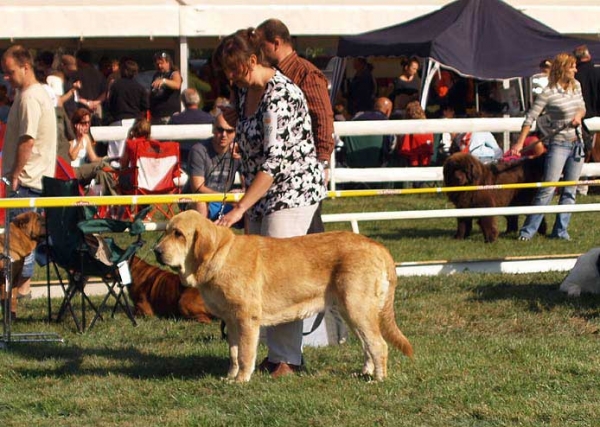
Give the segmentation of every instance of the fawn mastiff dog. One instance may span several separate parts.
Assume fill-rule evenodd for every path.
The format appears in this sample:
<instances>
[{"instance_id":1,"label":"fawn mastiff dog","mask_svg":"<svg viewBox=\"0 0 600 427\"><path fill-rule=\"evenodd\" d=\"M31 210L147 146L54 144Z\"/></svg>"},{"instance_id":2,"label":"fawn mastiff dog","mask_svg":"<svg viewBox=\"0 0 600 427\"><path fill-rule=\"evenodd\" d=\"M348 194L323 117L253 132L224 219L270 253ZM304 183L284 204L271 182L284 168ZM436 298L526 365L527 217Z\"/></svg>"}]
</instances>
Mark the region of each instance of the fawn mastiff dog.
<instances>
[{"instance_id":1,"label":"fawn mastiff dog","mask_svg":"<svg viewBox=\"0 0 600 427\"><path fill-rule=\"evenodd\" d=\"M17 309L17 289L15 288L21 275L24 263L24 258L33 251L46 234L45 222L43 217L37 213L30 211L18 215L10 222L9 237L9 254L13 262L11 272L11 283L13 287L11 298L11 310L14 317ZM4 260L0 260L0 275L2 279L2 284L0 292L0 300L6 299L6 290L4 284ZM5 242L4 234L0 234L0 253L4 255L4 246Z\"/></svg>"},{"instance_id":2,"label":"fawn mastiff dog","mask_svg":"<svg viewBox=\"0 0 600 427\"><path fill-rule=\"evenodd\" d=\"M178 275L149 264L135 255L130 262L130 270L132 282L129 288L129 294L134 303L135 314L141 316L177 317L194 320L203 323L210 323L212 316L208 313L198 289L182 286Z\"/></svg>"},{"instance_id":3,"label":"fawn mastiff dog","mask_svg":"<svg viewBox=\"0 0 600 427\"><path fill-rule=\"evenodd\" d=\"M394 295L397 279L394 262L390 253L384 246L363 236L349 232L332 232L289 238L272 238L253 235L236 235L228 228L217 226L191 209L175 216L169 222L165 233L154 249L158 261L174 269L179 275L183 284L199 289L210 312L223 320L227 324L230 359L228 378L240 382L249 381L255 365L260 326L274 325L308 317L324 310L327 305L336 304L343 317L362 342L364 354L363 374L372 375L377 380L383 380L387 373L387 341L412 358L413 347L397 326L394 315Z\"/></svg>"}]
</instances>

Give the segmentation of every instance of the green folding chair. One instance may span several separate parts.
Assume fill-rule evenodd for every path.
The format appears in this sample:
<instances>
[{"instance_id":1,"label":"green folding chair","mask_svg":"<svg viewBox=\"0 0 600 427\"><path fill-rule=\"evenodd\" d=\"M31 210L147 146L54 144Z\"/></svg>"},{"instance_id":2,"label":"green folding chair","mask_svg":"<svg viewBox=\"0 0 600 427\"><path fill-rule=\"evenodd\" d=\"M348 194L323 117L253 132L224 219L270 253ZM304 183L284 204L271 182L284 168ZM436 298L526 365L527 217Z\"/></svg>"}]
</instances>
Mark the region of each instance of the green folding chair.
<instances>
[{"instance_id":1,"label":"green folding chair","mask_svg":"<svg viewBox=\"0 0 600 427\"><path fill-rule=\"evenodd\" d=\"M50 264L54 267L54 272L64 292L64 296L57 315L58 322L69 312L79 332L84 332L92 328L98 319L103 320L103 314L109 307L109 301L114 300L110 317L114 317L117 308L121 307L134 326L137 325L131 305L125 291L129 282L127 266L130 259L143 244L142 235L144 228L142 220L151 207L141 210L132 221L125 221L109 219L94 219L95 208L83 206L45 208L47 235L47 281L51 281ZM77 180L63 180L47 177L43 177L43 197L56 197L81 196ZM100 304L96 305L85 291L90 277L98 277L108 290ZM122 233L126 231L133 237L133 241L124 249L117 245L113 238L102 233ZM93 315L91 322L87 325L86 314L89 309ZM79 294L80 302L76 304L76 298Z\"/></svg>"}]
</instances>

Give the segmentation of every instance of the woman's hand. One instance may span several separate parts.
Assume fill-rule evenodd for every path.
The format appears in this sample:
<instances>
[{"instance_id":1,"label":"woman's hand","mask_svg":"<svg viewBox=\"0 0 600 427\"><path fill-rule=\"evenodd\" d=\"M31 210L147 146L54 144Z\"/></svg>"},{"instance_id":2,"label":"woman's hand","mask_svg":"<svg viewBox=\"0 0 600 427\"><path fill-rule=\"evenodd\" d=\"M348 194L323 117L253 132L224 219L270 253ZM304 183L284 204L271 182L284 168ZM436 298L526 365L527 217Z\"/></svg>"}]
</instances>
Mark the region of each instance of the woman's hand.
<instances>
[{"instance_id":1,"label":"woman's hand","mask_svg":"<svg viewBox=\"0 0 600 427\"><path fill-rule=\"evenodd\" d=\"M215 224L221 226L230 227L242 219L244 215L245 210L238 205L236 205L232 210L222 217L214 221Z\"/></svg>"},{"instance_id":2,"label":"woman's hand","mask_svg":"<svg viewBox=\"0 0 600 427\"><path fill-rule=\"evenodd\" d=\"M521 151L523 147L523 141L519 139L510 149L510 153L515 156L519 156L521 155Z\"/></svg>"}]
</instances>

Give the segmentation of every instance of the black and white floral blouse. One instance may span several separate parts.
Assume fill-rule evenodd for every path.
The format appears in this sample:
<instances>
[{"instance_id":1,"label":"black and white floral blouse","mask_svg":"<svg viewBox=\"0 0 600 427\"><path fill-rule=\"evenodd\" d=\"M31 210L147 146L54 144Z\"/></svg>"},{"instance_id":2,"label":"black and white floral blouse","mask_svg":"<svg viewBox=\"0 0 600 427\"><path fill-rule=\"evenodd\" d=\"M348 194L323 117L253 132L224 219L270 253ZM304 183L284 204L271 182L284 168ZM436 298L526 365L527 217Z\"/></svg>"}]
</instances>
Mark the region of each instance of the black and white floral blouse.
<instances>
[{"instance_id":1,"label":"black and white floral blouse","mask_svg":"<svg viewBox=\"0 0 600 427\"><path fill-rule=\"evenodd\" d=\"M269 81L254 116L245 117L244 111L247 89L238 90L238 121L236 133L242 159L242 171L247 186L251 185L257 173L261 171L270 175L274 180L268 191L252 208L248 213L254 220L280 210L314 205L325 197L325 191L322 168L317 159L310 118L305 98L301 90L280 72L276 71L274 75Z\"/></svg>"}]
</instances>

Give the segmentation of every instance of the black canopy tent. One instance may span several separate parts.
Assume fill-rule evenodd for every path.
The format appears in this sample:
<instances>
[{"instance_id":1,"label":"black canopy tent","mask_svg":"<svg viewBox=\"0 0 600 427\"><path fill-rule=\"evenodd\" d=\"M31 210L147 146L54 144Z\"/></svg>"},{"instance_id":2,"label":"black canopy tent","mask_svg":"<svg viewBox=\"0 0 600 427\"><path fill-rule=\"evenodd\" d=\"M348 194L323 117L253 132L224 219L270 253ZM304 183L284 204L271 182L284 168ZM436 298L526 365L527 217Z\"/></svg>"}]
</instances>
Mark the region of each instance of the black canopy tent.
<instances>
[{"instance_id":1,"label":"black canopy tent","mask_svg":"<svg viewBox=\"0 0 600 427\"><path fill-rule=\"evenodd\" d=\"M393 56L414 55L430 60L425 72L423 94L427 92L434 73L440 66L454 71L463 76L486 80L503 80L530 76L538 72L538 65L541 60L552 57L563 51L572 52L577 45L586 44L594 57L600 58L600 42L563 35L535 20L500 0L457 0L434 12L401 24L355 36L341 37L338 46L337 55L341 57Z\"/></svg>"}]
</instances>

